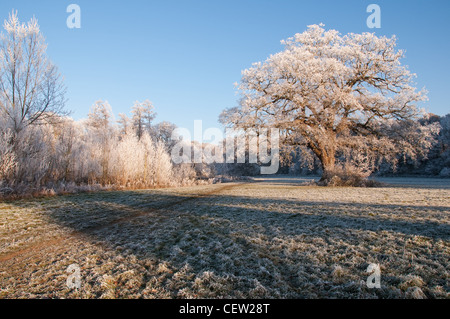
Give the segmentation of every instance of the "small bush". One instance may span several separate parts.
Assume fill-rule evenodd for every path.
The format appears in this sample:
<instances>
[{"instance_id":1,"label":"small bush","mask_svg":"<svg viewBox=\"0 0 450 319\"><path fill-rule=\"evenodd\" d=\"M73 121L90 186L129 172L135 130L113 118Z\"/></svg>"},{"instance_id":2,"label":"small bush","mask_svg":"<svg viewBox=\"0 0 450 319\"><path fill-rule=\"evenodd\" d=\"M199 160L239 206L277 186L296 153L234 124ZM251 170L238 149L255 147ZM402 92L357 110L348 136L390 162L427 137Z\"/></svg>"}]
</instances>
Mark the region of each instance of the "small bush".
<instances>
[{"instance_id":1,"label":"small bush","mask_svg":"<svg viewBox=\"0 0 450 319\"><path fill-rule=\"evenodd\" d=\"M442 169L439 175L440 177L449 178L450 178L450 168L446 167Z\"/></svg>"},{"instance_id":2,"label":"small bush","mask_svg":"<svg viewBox=\"0 0 450 319\"><path fill-rule=\"evenodd\" d=\"M363 172L357 168L348 164L343 166L336 166L335 170L324 172L324 173L321 179L317 184L319 186L342 187L378 187L382 184L373 180L368 180L369 174L367 172Z\"/></svg>"}]
</instances>

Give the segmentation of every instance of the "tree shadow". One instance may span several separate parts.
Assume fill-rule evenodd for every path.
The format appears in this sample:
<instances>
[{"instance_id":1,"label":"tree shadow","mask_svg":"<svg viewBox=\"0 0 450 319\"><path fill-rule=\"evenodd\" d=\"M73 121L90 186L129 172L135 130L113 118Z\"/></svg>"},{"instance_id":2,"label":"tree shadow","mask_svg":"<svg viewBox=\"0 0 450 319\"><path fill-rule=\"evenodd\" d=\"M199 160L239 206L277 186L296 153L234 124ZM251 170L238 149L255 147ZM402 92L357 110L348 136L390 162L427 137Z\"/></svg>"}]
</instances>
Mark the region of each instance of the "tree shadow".
<instances>
[{"instance_id":1,"label":"tree shadow","mask_svg":"<svg viewBox=\"0 0 450 319\"><path fill-rule=\"evenodd\" d=\"M333 230L376 232L387 231L409 236L421 236L436 240L450 240L450 225L446 222L449 211L446 207L430 206L309 201L286 199L255 198L214 194L204 197L193 194L171 194L155 191L151 193L128 191L106 193L101 195L88 195L80 201L80 197L76 195L64 197L65 205L49 210L49 216L55 223L71 230L76 234L81 234L99 241L104 241L114 246L123 244L124 240L135 240L139 242L148 239L151 234L160 234L172 231L173 245L183 236L183 231L196 227L207 236L213 235L202 221L214 224L221 234L231 234L237 224L241 231L255 232L254 229L265 229L260 233L270 236L275 236L275 232L267 229L277 229L276 235L287 236L297 236L311 233L305 229L329 229L329 238L333 238Z\"/></svg>"},{"instance_id":2,"label":"tree shadow","mask_svg":"<svg viewBox=\"0 0 450 319\"><path fill-rule=\"evenodd\" d=\"M242 195L232 196L214 193L202 195L192 193L176 194L162 190L148 191L127 191L63 196L55 200L55 205L47 205L47 213L50 221L67 229L69 234L95 245L100 245L115 256L134 256L138 263L153 260L167 265L178 274L187 265L197 279L179 283L180 288L198 286L198 280L209 284L210 295L203 293L205 297L233 296L234 291L258 291L258 282L268 288L260 296L300 298L317 295L324 297L333 295L330 291L337 283L330 278L337 256L342 255L341 263L348 264L355 254L362 256L348 267L364 276L369 260L383 261L396 259L398 271L410 262L401 253L408 241L418 237L431 242L450 240L450 226L446 221L449 209L442 207L389 205L357 203L313 201L246 197ZM435 262L446 258L445 253L433 246L432 250L422 253ZM425 211L428 216L418 220L413 219L414 214ZM349 296L357 296L359 287L355 286L350 288ZM176 276L173 274L165 279L168 285L172 284ZM218 276L212 279L203 275L210 271ZM219 282L222 288L226 293L218 290ZM436 286L443 278L437 278ZM380 296L387 297L385 291Z\"/></svg>"}]
</instances>

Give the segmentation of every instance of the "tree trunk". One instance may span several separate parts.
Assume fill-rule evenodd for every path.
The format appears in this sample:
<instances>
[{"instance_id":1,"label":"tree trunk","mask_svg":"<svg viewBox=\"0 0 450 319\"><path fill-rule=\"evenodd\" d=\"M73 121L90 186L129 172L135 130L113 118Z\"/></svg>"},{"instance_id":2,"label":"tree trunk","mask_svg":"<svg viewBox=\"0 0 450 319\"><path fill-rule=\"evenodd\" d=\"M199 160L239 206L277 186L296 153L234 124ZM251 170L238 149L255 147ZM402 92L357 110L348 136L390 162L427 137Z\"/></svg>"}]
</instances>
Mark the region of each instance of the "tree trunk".
<instances>
[{"instance_id":1,"label":"tree trunk","mask_svg":"<svg viewBox=\"0 0 450 319\"><path fill-rule=\"evenodd\" d=\"M333 176L335 169L335 162L336 164L335 153L336 153L335 149L326 149L328 150L323 149L320 156L319 157L319 161L320 159L323 169L323 171L322 176L320 181L323 181Z\"/></svg>"}]
</instances>

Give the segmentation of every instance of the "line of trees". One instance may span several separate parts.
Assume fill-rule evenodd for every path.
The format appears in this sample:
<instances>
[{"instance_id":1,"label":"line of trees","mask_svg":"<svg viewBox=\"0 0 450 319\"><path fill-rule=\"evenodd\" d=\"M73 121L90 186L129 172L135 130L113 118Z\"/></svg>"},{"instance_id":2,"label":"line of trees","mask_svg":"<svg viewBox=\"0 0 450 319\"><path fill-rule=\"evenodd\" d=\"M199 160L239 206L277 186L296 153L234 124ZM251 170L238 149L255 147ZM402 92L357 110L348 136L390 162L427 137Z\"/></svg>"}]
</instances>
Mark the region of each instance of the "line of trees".
<instances>
[{"instance_id":1,"label":"line of trees","mask_svg":"<svg viewBox=\"0 0 450 319\"><path fill-rule=\"evenodd\" d=\"M440 128L439 134L434 136L432 146L427 154L418 158L417 160L413 160L410 158L401 154L398 166L394 172L387 167L381 168L377 173L381 175L389 175L393 174L404 175L417 175L436 176L450 178L450 113L444 116L431 115L425 119L418 120L417 126L434 124Z\"/></svg>"},{"instance_id":2,"label":"line of trees","mask_svg":"<svg viewBox=\"0 0 450 319\"><path fill-rule=\"evenodd\" d=\"M393 167L391 163L382 161L373 170L369 170L370 173L377 176L411 176L450 177L450 113L444 116L431 115L424 119L418 120L415 124L417 127L434 123L439 129L439 134L433 135L433 139L429 142L432 146L429 151L415 158L411 158L407 153L399 152L395 154L396 165ZM283 163L279 173L286 174L311 175L322 175L322 167L320 161L311 154L303 151L299 147L295 148L289 147L284 150L282 155ZM338 157L338 162L345 163L346 159L345 156ZM360 165L360 169L364 169L364 167Z\"/></svg>"},{"instance_id":3,"label":"line of trees","mask_svg":"<svg viewBox=\"0 0 450 319\"><path fill-rule=\"evenodd\" d=\"M79 121L75 121L69 117L53 117L53 122L27 126L16 135L5 123L0 123L0 188L4 194L10 192L29 193L35 190L52 189L57 192L76 191L88 185L96 185L135 188L157 187L187 185L196 182L197 172L193 166L187 164L173 165L170 155L171 140L167 139L176 125L165 122L153 126L149 121L144 128L139 123L137 114L131 120L122 115L117 126L109 104L105 101L97 101L92 107L87 119ZM147 116L152 111L148 109Z\"/></svg>"},{"instance_id":4,"label":"line of trees","mask_svg":"<svg viewBox=\"0 0 450 319\"><path fill-rule=\"evenodd\" d=\"M76 121L70 118L65 110L65 87L61 76L46 54L46 44L35 17L27 23L21 23L16 12L12 12L4 25L5 32L0 35L0 195L11 193L28 193L46 188L58 191L67 191L76 190L87 185L110 185L134 188L190 184L195 181L198 172L191 165L173 165L170 157L171 135L175 126L168 122L152 125L155 116L154 107L150 101L136 102L131 111L132 118L120 113L117 125L110 106L106 101L97 101L93 106L86 120Z\"/></svg>"}]
</instances>

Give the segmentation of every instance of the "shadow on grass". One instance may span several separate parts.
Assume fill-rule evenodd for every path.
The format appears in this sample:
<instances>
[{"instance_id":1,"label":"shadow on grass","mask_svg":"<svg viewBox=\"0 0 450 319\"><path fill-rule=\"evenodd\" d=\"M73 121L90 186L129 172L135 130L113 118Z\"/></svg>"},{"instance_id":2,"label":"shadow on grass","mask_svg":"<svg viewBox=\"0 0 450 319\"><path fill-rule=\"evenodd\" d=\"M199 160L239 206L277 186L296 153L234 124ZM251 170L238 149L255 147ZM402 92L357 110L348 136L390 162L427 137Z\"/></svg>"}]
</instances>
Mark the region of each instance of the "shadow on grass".
<instances>
[{"instance_id":1,"label":"shadow on grass","mask_svg":"<svg viewBox=\"0 0 450 319\"><path fill-rule=\"evenodd\" d=\"M220 233L231 233L238 224L241 231L258 229L265 229L266 235L275 236L275 232L269 232L268 229L277 229L276 236L296 236L304 234L312 235L311 230L329 229L329 234L321 234L333 238L333 232L346 230L378 232L385 231L394 232L401 235L429 237L434 240L450 240L450 226L447 222L449 210L445 207L433 206L419 206L329 202L293 200L284 200L253 198L242 196L230 196L214 195L199 197L194 194L174 195L156 191L150 193L127 191L95 194L65 196L61 198L64 204L49 210L49 215L54 222L70 229L77 233L86 235L101 241L110 242L113 246L122 243L124 237L136 240L148 239L151 234L172 231L173 238L182 237L183 230L191 230L194 226L208 236L208 228L202 228L195 223L206 220L210 223L215 221L216 228L223 228ZM116 238L121 238L120 243L114 242Z\"/></svg>"},{"instance_id":2,"label":"shadow on grass","mask_svg":"<svg viewBox=\"0 0 450 319\"><path fill-rule=\"evenodd\" d=\"M448 223L448 209L444 207L389 205L376 204L312 201L247 197L242 195L230 196L214 193L202 195L194 194L174 194L168 190L105 192L63 196L42 200L50 221L67 228L70 234L104 247L123 256L136 256L138 261L156 260L160 263L167 263L172 269L179 270L188 264L197 278L211 282L209 296L204 290L201 295L205 297L232 296L235 290L248 291L259 287L255 280L268 288L260 296L299 298L315 296L346 296L357 297L360 292L356 278L351 285L331 275L339 254L343 256L340 262L350 264L351 273L358 273L357 278L364 278L369 260L392 262L390 269L395 273L391 285L398 285L400 276L408 271L409 258L405 253L406 241L419 235L429 242L450 240L450 227ZM444 264L449 257L436 245L428 250L420 250L421 256L432 263ZM441 273L428 284L439 285L445 280L445 273ZM390 297L389 292L367 291L367 295L374 293L382 297ZM207 270L219 275L213 280L202 275ZM188 283L180 282L180 287L196 287L195 279ZM217 281L229 286L224 293L220 292ZM336 285L340 285L342 295L334 295ZM178 296L177 288L173 288L173 295ZM169 276L168 282L174 278Z\"/></svg>"}]
</instances>

